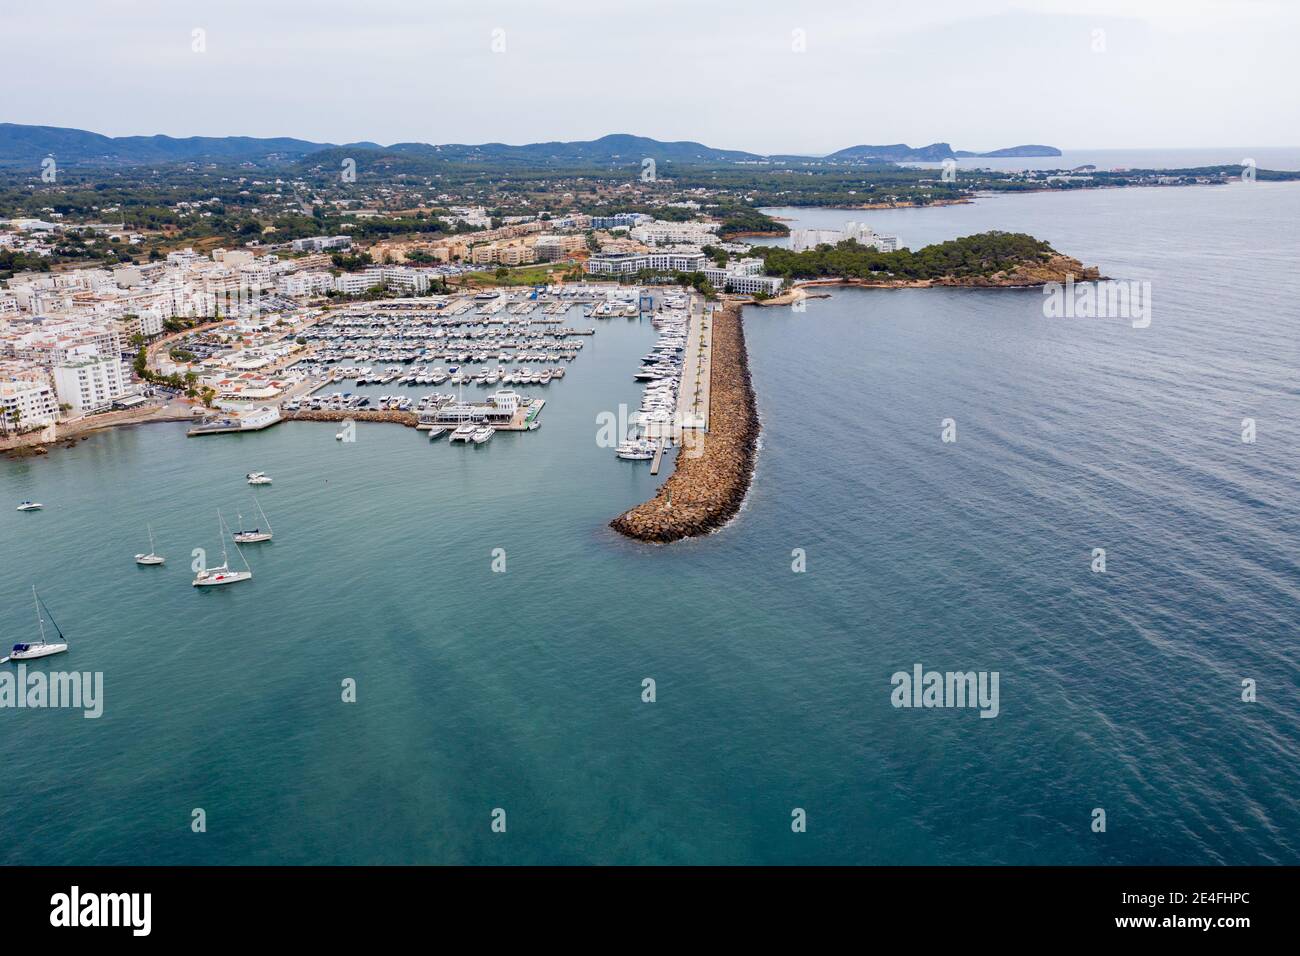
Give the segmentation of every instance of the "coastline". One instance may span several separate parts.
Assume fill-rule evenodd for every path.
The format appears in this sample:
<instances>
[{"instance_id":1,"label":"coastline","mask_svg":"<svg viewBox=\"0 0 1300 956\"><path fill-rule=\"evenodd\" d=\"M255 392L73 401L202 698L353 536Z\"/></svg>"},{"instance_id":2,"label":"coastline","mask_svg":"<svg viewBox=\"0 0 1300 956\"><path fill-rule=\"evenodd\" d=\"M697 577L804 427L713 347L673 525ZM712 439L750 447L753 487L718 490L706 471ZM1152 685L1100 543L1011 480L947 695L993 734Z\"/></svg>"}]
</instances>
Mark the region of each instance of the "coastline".
<instances>
[{"instance_id":1,"label":"coastline","mask_svg":"<svg viewBox=\"0 0 1300 956\"><path fill-rule=\"evenodd\" d=\"M43 437L46 433L46 428L0 440L0 453L13 458L22 458L47 454L51 447L62 444L69 445L88 437L91 433L102 430L153 423L193 421L192 406L181 406L184 411L170 405L162 405L143 410L129 410L105 413L69 422L55 423L55 437L51 439Z\"/></svg>"},{"instance_id":2,"label":"coastline","mask_svg":"<svg viewBox=\"0 0 1300 956\"><path fill-rule=\"evenodd\" d=\"M1001 272L988 276L943 277L932 279L871 279L852 277L832 277L798 280L794 284L794 290L827 286L854 286L866 288L899 289L934 288L1032 288L1054 283L1063 283L1068 279L1077 282L1107 281L1097 266L1084 266L1079 260L1057 253L1040 265L1030 266L1021 265L1008 272ZM767 304L784 304L770 299ZM793 291L784 296L794 295Z\"/></svg>"},{"instance_id":3,"label":"coastline","mask_svg":"<svg viewBox=\"0 0 1300 956\"><path fill-rule=\"evenodd\" d=\"M752 481L760 427L749 370L743 328L742 303L730 302L714 314L709 426L700 454L685 458L686 448L680 448L674 472L651 499L627 511L610 522L610 527L624 536L645 542L666 543L706 534L726 524L740 510Z\"/></svg>"}]
</instances>

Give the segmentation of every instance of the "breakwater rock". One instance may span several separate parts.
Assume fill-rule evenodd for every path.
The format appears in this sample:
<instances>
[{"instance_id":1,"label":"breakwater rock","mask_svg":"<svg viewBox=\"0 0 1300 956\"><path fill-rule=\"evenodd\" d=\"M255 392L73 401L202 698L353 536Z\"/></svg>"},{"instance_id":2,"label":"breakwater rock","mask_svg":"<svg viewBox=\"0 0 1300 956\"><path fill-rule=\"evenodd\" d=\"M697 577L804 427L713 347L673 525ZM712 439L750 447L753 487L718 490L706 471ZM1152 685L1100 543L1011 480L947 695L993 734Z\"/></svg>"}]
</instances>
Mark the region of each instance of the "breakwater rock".
<instances>
[{"instance_id":1,"label":"breakwater rock","mask_svg":"<svg viewBox=\"0 0 1300 956\"><path fill-rule=\"evenodd\" d=\"M666 543L711 532L728 522L740 509L752 478L760 427L748 366L740 304L733 303L716 313L713 320L709 420L709 430L703 438L685 442L678 454L675 470L653 498L612 520L611 526L620 533L639 540Z\"/></svg>"},{"instance_id":2,"label":"breakwater rock","mask_svg":"<svg viewBox=\"0 0 1300 956\"><path fill-rule=\"evenodd\" d=\"M377 410L353 409L351 410L302 410L282 413L283 420L340 422L349 420L356 421L371 421L395 423L414 428L419 424L419 418L416 413L391 410Z\"/></svg>"}]
</instances>

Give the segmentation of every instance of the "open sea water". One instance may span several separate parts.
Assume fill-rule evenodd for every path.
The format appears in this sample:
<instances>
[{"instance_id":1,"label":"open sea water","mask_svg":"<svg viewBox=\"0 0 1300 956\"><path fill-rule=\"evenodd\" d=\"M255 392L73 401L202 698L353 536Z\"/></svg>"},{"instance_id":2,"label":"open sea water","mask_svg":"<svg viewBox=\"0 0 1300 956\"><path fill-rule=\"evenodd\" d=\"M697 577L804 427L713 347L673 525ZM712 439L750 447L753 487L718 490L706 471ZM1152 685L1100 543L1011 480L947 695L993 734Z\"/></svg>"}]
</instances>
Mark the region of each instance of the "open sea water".
<instances>
[{"instance_id":1,"label":"open sea water","mask_svg":"<svg viewBox=\"0 0 1300 956\"><path fill-rule=\"evenodd\" d=\"M747 309L746 332L764 434L754 484L742 514L720 534L667 547L637 545L611 533L606 521L651 494L661 479L597 446L597 415L639 401L632 371L655 336L647 321L604 321L562 382L526 391L549 399L539 432L498 435L483 448L451 447L401 427L361 423L354 445L334 441L334 424L288 423L254 435L187 438L180 423L109 431L41 458L0 461L0 639L33 637L35 583L72 646L41 669L104 672L104 716L89 721L73 710L0 710L0 864L541 863L1201 864L1300 863L1300 497L1299 184L1259 184L993 197L967 206L897 211L778 210L808 226L863 221L914 246L992 228L1030 232L1113 277L1152 283L1152 324L1137 330L1125 319L1046 319L1039 290L834 290L805 309ZM191 549L218 550L216 512L250 514L249 470L275 477L258 495L276 531L273 543L245 547L255 579L229 588L192 589ZM999 672L999 714L891 706L892 673L924 669ZM136 567L151 521L166 567ZM25 497L46 503L40 514L12 510ZM1093 548L1106 549L1107 572L1091 571ZM1241 441L1243 418L1256 420L1256 443ZM193 809L206 811L207 832L191 832ZM507 832L491 831L493 809L506 810ZM956 420L957 442L940 441L945 418ZM341 702L344 679L356 680L357 702ZM806 811L807 833L792 832L793 809ZM642 702L642 679L655 680L656 702ZM1242 701L1242 680L1255 681L1258 700ZM1093 832L1094 809L1105 809L1107 832Z\"/></svg>"}]
</instances>

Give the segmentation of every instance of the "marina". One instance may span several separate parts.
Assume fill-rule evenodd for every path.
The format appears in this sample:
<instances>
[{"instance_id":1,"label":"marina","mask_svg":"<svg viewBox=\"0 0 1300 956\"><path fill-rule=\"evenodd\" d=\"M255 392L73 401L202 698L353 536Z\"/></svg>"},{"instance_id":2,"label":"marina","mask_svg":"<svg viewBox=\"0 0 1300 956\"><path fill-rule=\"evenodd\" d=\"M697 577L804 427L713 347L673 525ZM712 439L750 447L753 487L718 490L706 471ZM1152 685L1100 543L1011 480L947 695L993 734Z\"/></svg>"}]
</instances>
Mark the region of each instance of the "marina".
<instances>
[{"instance_id":1,"label":"marina","mask_svg":"<svg viewBox=\"0 0 1300 956\"><path fill-rule=\"evenodd\" d=\"M301 383L277 405L252 409L222 408L191 429L189 434L227 434L260 430L281 421L390 422L431 432L431 441L446 434L458 444L455 432L465 422L492 429L475 440L481 445L498 431L536 431L547 401L529 391L559 385L598 330L595 319L649 319L659 338L632 375L643 387L642 399L614 453L627 461L662 460L662 452L680 437L681 423L677 406L688 369L689 343L699 337L690 315L701 306L694 294L675 287L648 289L637 286L582 285L575 288L560 286L530 290L488 289L469 295L380 300L343 306L296 333L303 352L283 370L288 379ZM700 376L693 375L690 399L695 402ZM348 442L349 432L344 428L335 433L335 441ZM466 395L466 389L485 390L481 399Z\"/></svg>"}]
</instances>

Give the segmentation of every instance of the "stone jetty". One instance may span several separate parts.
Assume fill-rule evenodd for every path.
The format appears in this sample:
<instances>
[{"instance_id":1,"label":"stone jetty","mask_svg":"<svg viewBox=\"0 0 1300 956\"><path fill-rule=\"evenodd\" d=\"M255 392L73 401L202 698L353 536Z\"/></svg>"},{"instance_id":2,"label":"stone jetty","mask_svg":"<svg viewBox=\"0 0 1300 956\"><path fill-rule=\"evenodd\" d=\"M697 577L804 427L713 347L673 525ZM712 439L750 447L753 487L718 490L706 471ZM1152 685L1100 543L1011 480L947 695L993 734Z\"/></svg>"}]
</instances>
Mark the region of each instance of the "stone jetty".
<instances>
[{"instance_id":1,"label":"stone jetty","mask_svg":"<svg viewBox=\"0 0 1300 956\"><path fill-rule=\"evenodd\" d=\"M740 304L730 303L713 318L709 428L702 440L686 441L678 454L675 470L653 498L615 518L610 525L622 535L644 541L666 543L711 532L725 524L738 512L747 492L754 469L759 422L749 373Z\"/></svg>"},{"instance_id":2,"label":"stone jetty","mask_svg":"<svg viewBox=\"0 0 1300 956\"><path fill-rule=\"evenodd\" d=\"M392 410L362 409L348 410L309 410L287 411L283 413L282 420L319 421L327 422L358 421L371 421L395 423L414 428L419 424L419 418L416 413Z\"/></svg>"}]
</instances>

